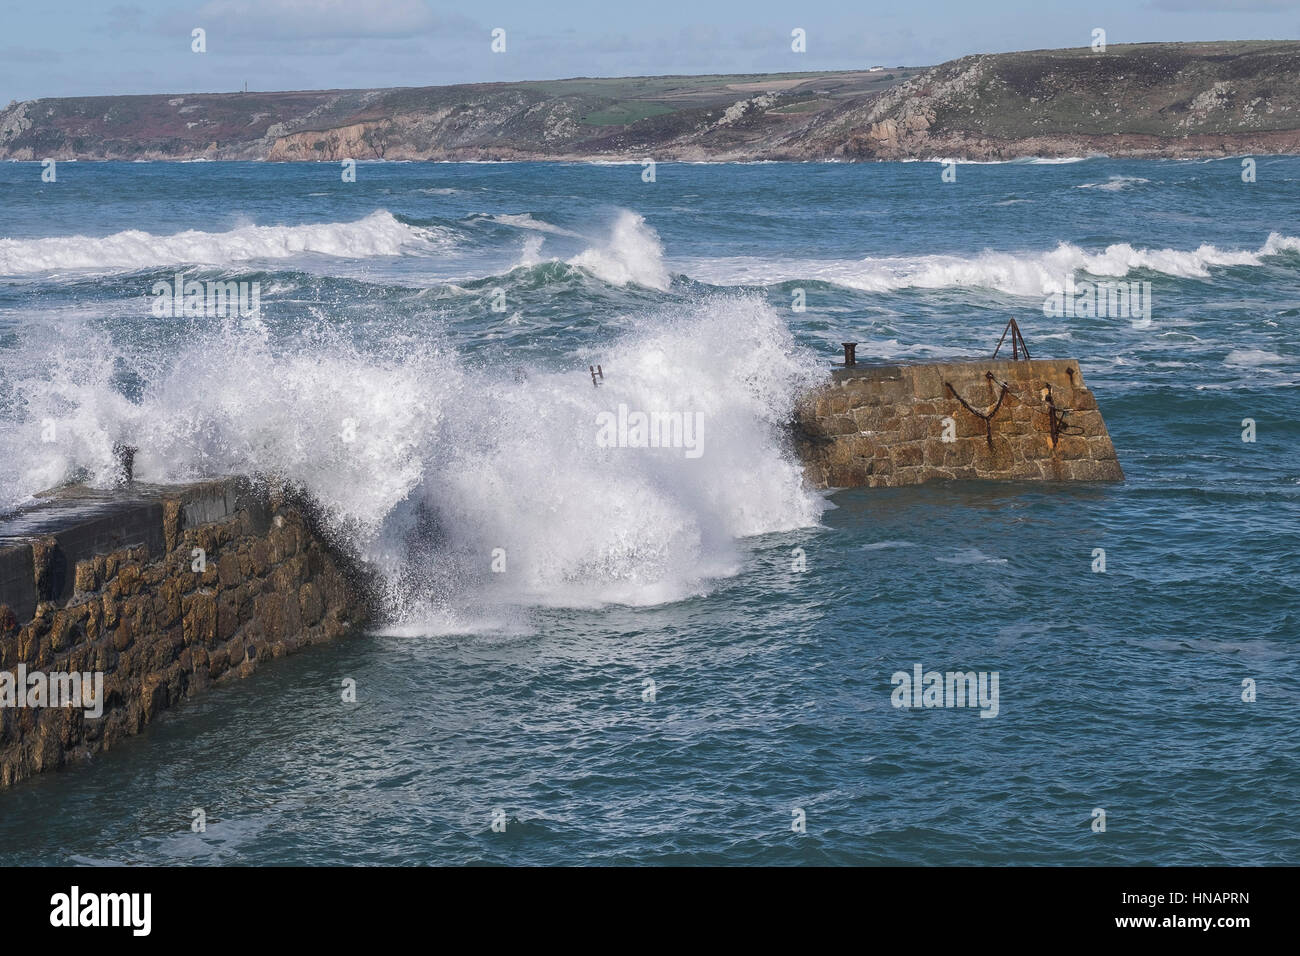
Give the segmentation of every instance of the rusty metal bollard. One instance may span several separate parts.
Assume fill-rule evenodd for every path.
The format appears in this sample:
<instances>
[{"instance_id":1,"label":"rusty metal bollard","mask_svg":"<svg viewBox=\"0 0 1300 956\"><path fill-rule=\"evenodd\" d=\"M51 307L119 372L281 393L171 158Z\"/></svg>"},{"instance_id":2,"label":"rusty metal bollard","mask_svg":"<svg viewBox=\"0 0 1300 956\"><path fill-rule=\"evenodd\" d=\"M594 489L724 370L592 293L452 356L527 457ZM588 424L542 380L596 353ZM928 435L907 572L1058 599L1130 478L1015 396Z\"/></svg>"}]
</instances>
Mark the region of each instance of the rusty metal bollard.
<instances>
[{"instance_id":1,"label":"rusty metal bollard","mask_svg":"<svg viewBox=\"0 0 1300 956\"><path fill-rule=\"evenodd\" d=\"M116 442L113 447L113 453L118 465L117 485L123 486L133 483L133 469L134 459L137 449L122 442Z\"/></svg>"}]
</instances>

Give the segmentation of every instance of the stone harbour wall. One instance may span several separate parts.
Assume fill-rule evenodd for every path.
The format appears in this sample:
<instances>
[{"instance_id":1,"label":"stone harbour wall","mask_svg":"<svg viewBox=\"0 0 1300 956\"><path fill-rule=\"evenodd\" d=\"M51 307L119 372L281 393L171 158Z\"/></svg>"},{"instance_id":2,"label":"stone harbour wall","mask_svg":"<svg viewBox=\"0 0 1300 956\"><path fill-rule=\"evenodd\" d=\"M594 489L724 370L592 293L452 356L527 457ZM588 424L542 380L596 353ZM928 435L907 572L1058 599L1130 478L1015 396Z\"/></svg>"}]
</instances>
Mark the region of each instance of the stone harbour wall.
<instances>
[{"instance_id":1,"label":"stone harbour wall","mask_svg":"<svg viewBox=\"0 0 1300 956\"><path fill-rule=\"evenodd\" d=\"M162 712L214 683L251 674L259 665L308 645L336 638L368 620L370 587L365 572L332 549L318 529L310 503L292 492L261 489L245 479L234 478L183 486L132 486L117 492L97 492L73 486L48 495L37 505L0 519L0 675L102 672L103 716L87 716L83 707L21 706L0 696L0 788L107 749L141 730Z\"/></svg>"},{"instance_id":2,"label":"stone harbour wall","mask_svg":"<svg viewBox=\"0 0 1300 956\"><path fill-rule=\"evenodd\" d=\"M72 486L41 496L36 504L0 518L0 787L96 754L139 732L164 711L214 683L249 675L260 665L310 644L332 640L373 619L373 574L330 545L306 496L237 477L181 486L129 485L112 492ZM1123 474L1096 402L1073 359L1040 361L977 361L906 365L863 365L836 369L827 383L799 404L794 438L810 481L820 487L897 486L944 479L1122 480ZM22 677L32 675L101 674L103 690L93 707L61 706L25 696Z\"/></svg>"},{"instance_id":3,"label":"stone harbour wall","mask_svg":"<svg viewBox=\"0 0 1300 956\"><path fill-rule=\"evenodd\" d=\"M819 487L892 487L946 479L1120 481L1124 476L1096 400L1084 382L1078 363L1070 359L1044 360L983 360L911 365L859 365L833 370L831 382L807 396L797 408L795 442L810 481Z\"/></svg>"}]
</instances>

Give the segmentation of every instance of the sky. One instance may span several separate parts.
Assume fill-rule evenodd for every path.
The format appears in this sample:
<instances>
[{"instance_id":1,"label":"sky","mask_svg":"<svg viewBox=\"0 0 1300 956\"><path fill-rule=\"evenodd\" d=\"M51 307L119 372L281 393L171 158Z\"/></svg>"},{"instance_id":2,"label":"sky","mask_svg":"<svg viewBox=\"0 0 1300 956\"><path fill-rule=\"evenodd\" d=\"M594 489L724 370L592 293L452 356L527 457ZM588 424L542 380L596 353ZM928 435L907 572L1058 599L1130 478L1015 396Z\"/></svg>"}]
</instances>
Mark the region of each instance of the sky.
<instances>
[{"instance_id":1,"label":"sky","mask_svg":"<svg viewBox=\"0 0 1300 956\"><path fill-rule=\"evenodd\" d=\"M414 86L569 77L860 69L875 65L930 65L970 53L1089 46L1094 28L1105 29L1107 43L1233 39L1300 39L1300 0L915 0L885 3L863 0L488 0L456 3L437 0L90 0L0 0L0 102L54 96L205 92L275 90ZM793 52L791 34L796 27L806 33L806 51ZM206 52L193 52L192 30L204 29ZM504 52L492 51L492 32L504 29Z\"/></svg>"}]
</instances>

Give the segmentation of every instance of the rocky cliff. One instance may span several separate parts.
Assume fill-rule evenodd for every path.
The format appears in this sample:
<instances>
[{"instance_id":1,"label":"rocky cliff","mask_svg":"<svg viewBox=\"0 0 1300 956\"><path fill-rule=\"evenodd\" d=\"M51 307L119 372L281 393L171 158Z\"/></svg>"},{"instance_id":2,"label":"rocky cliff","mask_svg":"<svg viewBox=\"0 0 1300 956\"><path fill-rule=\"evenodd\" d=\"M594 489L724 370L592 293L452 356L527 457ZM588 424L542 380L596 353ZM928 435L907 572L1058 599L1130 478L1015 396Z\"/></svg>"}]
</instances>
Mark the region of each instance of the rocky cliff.
<instances>
[{"instance_id":1,"label":"rocky cliff","mask_svg":"<svg viewBox=\"0 0 1300 956\"><path fill-rule=\"evenodd\" d=\"M12 103L0 115L0 159L116 159L337 160L341 159L532 160L633 159L742 161L746 160L1003 159L1034 155L1203 156L1300 151L1300 41L1117 45L1097 53L1088 48L970 56L928 69L898 68L832 73L594 79L369 90L61 98Z\"/></svg>"},{"instance_id":2,"label":"rocky cliff","mask_svg":"<svg viewBox=\"0 0 1300 956\"><path fill-rule=\"evenodd\" d=\"M815 151L863 160L944 157L991 160L1030 156L1107 155L1145 157L1300 152L1300 43L1279 43L1144 44L1112 47L1102 54L1083 49L966 57L931 69L865 103L848 105L811 135L809 146Z\"/></svg>"}]
</instances>

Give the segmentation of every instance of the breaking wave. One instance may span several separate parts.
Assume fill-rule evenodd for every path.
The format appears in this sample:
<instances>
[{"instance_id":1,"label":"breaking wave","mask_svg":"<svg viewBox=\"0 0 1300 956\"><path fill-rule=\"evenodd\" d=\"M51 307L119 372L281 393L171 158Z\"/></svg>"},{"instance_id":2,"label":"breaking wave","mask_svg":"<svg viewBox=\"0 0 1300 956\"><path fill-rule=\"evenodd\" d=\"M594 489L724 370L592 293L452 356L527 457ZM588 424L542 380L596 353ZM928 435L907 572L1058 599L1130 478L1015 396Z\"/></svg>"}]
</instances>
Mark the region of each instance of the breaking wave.
<instances>
[{"instance_id":1,"label":"breaking wave","mask_svg":"<svg viewBox=\"0 0 1300 956\"><path fill-rule=\"evenodd\" d=\"M622 210L614 223L608 241L595 245L570 260L568 264L584 269L605 282L620 286L634 284L661 291L668 289L671 278L665 265L663 246L654 230L647 225L643 217L627 210Z\"/></svg>"},{"instance_id":2,"label":"breaking wave","mask_svg":"<svg viewBox=\"0 0 1300 956\"><path fill-rule=\"evenodd\" d=\"M740 568L739 538L815 524L823 504L806 488L782 430L797 396L819 379L818 362L796 344L780 315L754 295L722 295L636 317L636 330L558 370L479 369L417 325L362 346L325 323L281 337L232 323L176 342L164 356L148 337L133 347L114 342L90 322L70 336L65 328L29 335L0 376L0 507L18 503L37 491L77 477L103 484L113 473L112 445L121 440L137 446L136 474L142 481L183 481L220 474L271 474L305 488L323 505L330 527L382 573L394 619L430 630L466 628L472 616L531 605L649 604L698 595ZM679 448L601 447L596 417L623 404L632 409L703 414L698 458ZM123 362L144 378L134 398L124 396L116 373ZM603 364L604 384L592 387L587 362ZM502 549L506 573L492 573L494 549ZM751 347L732 347L742 333Z\"/></svg>"},{"instance_id":3,"label":"breaking wave","mask_svg":"<svg viewBox=\"0 0 1300 956\"><path fill-rule=\"evenodd\" d=\"M854 261L799 260L777 261L753 258L700 259L681 264L691 278L717 285L767 285L792 281L819 281L870 292L887 292L906 289L987 288L1013 295L1036 296L1062 289L1066 277L1082 273L1100 277L1119 278L1141 269L1184 278L1207 278L1212 267L1261 266L1265 258L1300 251L1300 238L1272 233L1258 250L1224 250L1208 244L1193 250L1141 249L1126 243L1112 245L1099 252L1090 252L1070 243L1061 243L1053 250L1041 253L986 252L970 257L940 255L872 258Z\"/></svg>"},{"instance_id":4,"label":"breaking wave","mask_svg":"<svg viewBox=\"0 0 1300 956\"><path fill-rule=\"evenodd\" d=\"M309 253L351 259L399 255L414 251L436 251L448 238L436 228L417 228L401 222L385 210L379 210L358 221L287 226L244 225L226 232L186 231L170 235L157 235L139 230L129 230L102 237L73 236L32 239L0 239L0 275L21 275L68 270L116 271L185 264L217 265L263 259L282 259Z\"/></svg>"},{"instance_id":5,"label":"breaking wave","mask_svg":"<svg viewBox=\"0 0 1300 956\"><path fill-rule=\"evenodd\" d=\"M410 221L379 210L355 222L283 226L242 226L226 232L187 231L164 236L133 229L103 237L68 236L33 239L0 239L0 275L23 276L92 270L96 272L124 272L183 265L221 266L315 254L342 259L366 259L374 257L419 256L429 259L428 281L438 282L441 271L463 251L468 237L458 233L459 224L442 221ZM542 256L542 242L549 237L583 240L587 248L566 260L567 264L613 286L636 285L664 292L671 283L659 237L639 214L621 209L606 235L591 237L520 213L476 217L522 230L528 238L517 260L496 263L504 270L520 265L529 267L557 259ZM480 278L461 275L457 279Z\"/></svg>"}]
</instances>

